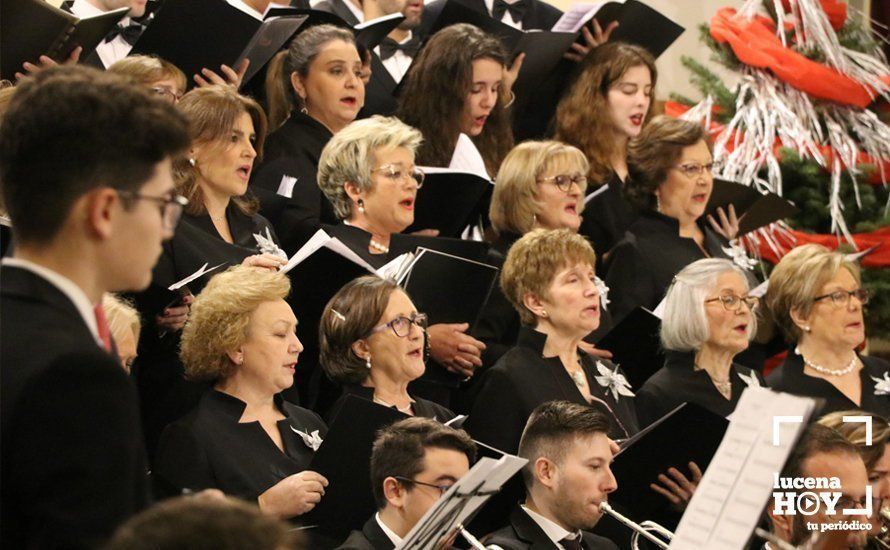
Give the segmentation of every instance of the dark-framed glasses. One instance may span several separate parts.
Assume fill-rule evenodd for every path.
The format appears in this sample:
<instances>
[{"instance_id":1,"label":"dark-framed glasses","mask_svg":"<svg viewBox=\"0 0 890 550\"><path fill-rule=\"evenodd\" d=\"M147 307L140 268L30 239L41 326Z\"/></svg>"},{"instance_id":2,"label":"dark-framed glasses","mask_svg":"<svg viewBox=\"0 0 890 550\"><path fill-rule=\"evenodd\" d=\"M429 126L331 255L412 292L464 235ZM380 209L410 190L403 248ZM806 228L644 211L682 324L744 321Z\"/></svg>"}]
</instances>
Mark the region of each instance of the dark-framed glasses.
<instances>
[{"instance_id":1,"label":"dark-framed glasses","mask_svg":"<svg viewBox=\"0 0 890 550\"><path fill-rule=\"evenodd\" d=\"M862 305L868 304L870 296L869 291L863 287L852 291L839 290L823 295L815 297L812 301L817 302L829 298L835 306L844 307L848 305L851 297L856 297Z\"/></svg>"},{"instance_id":2,"label":"dark-framed glasses","mask_svg":"<svg viewBox=\"0 0 890 550\"><path fill-rule=\"evenodd\" d=\"M552 182L561 192L569 193L573 183L578 185L579 189L583 189L586 187L588 179L585 175L577 174L571 175L565 174L541 178L537 182Z\"/></svg>"},{"instance_id":3,"label":"dark-framed glasses","mask_svg":"<svg viewBox=\"0 0 890 550\"><path fill-rule=\"evenodd\" d=\"M759 298L754 296L749 296L741 297L734 294L727 294L706 300L705 303L720 302L724 309L728 311L739 311L743 302L752 312L756 307L757 308L760 302Z\"/></svg>"},{"instance_id":4,"label":"dark-framed glasses","mask_svg":"<svg viewBox=\"0 0 890 550\"><path fill-rule=\"evenodd\" d=\"M132 191L117 189L118 194L126 200L146 200L154 202L159 205L164 227L171 230L175 229L181 217L184 207L190 202L185 197L178 195L172 195L164 197L148 196Z\"/></svg>"},{"instance_id":5,"label":"dark-framed glasses","mask_svg":"<svg viewBox=\"0 0 890 550\"><path fill-rule=\"evenodd\" d=\"M719 170L720 164L714 161L704 164L693 162L686 163L672 167L680 171L685 175L690 178L701 176L706 170L708 174L713 175L715 171Z\"/></svg>"},{"instance_id":6,"label":"dark-framed glasses","mask_svg":"<svg viewBox=\"0 0 890 550\"><path fill-rule=\"evenodd\" d=\"M436 489L439 493L440 497L446 493L450 489L452 485L440 485L423 482L402 476L394 476L394 480L395 479L404 483L409 484L415 484Z\"/></svg>"},{"instance_id":7,"label":"dark-framed glasses","mask_svg":"<svg viewBox=\"0 0 890 550\"><path fill-rule=\"evenodd\" d=\"M371 173L380 172L383 176L397 184L406 184L410 178L417 183L417 189L422 187L425 176L424 172L420 168L414 167L410 169L406 169L400 164L390 164L371 169Z\"/></svg>"},{"instance_id":8,"label":"dark-framed glasses","mask_svg":"<svg viewBox=\"0 0 890 550\"><path fill-rule=\"evenodd\" d=\"M412 324L416 325L422 330L426 330L428 323L428 318L426 314L422 313L414 313L409 317L403 316L399 316L388 322L375 327L369 332L369 336L378 332L384 331L388 328L392 330L395 335L403 338L409 336Z\"/></svg>"},{"instance_id":9,"label":"dark-framed glasses","mask_svg":"<svg viewBox=\"0 0 890 550\"><path fill-rule=\"evenodd\" d=\"M163 86L156 86L151 88L151 91L162 99L171 103L175 104L182 98L183 94L175 91L169 87Z\"/></svg>"}]
</instances>

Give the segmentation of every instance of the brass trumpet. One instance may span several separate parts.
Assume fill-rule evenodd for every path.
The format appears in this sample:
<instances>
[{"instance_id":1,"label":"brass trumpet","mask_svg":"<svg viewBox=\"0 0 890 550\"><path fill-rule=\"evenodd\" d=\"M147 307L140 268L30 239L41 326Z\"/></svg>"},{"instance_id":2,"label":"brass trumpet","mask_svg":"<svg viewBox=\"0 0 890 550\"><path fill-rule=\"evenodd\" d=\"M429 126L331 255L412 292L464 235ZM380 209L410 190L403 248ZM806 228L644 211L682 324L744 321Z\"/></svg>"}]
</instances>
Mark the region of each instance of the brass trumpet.
<instances>
[{"instance_id":1,"label":"brass trumpet","mask_svg":"<svg viewBox=\"0 0 890 550\"><path fill-rule=\"evenodd\" d=\"M639 537L643 537L662 549L668 549L673 536L672 532L657 523L649 521L645 521L640 525L614 510L607 502L600 503L600 510L616 519L634 532L631 538L631 542L634 549L637 548ZM657 533L661 538L652 533Z\"/></svg>"}]
</instances>

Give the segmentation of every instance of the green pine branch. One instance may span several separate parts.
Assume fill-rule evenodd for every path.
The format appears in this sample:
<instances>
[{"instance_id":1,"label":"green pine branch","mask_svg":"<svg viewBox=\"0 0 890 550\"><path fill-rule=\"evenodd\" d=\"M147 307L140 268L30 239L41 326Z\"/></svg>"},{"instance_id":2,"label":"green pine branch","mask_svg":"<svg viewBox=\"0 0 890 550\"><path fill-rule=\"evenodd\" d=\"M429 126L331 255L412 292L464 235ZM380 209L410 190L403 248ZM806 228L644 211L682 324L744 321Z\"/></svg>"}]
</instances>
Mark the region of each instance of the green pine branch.
<instances>
[{"instance_id":1,"label":"green pine branch","mask_svg":"<svg viewBox=\"0 0 890 550\"><path fill-rule=\"evenodd\" d=\"M735 113L736 94L726 86L718 75L690 56L682 56L681 62L692 74L690 81L700 92L704 96L711 95L720 111L716 118L723 122L728 122Z\"/></svg>"}]
</instances>

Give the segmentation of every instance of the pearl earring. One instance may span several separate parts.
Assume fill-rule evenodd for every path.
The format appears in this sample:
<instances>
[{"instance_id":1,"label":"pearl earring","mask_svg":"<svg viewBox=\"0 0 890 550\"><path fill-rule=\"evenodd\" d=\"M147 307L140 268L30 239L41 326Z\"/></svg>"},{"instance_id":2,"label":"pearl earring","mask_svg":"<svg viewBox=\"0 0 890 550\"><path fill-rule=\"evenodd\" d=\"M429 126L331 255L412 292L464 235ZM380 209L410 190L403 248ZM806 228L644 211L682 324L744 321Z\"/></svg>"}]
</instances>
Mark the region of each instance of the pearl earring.
<instances>
[{"instance_id":1,"label":"pearl earring","mask_svg":"<svg viewBox=\"0 0 890 550\"><path fill-rule=\"evenodd\" d=\"M189 163L193 168L196 164L196 160L193 158L189 158L188 161Z\"/></svg>"},{"instance_id":2,"label":"pearl earring","mask_svg":"<svg viewBox=\"0 0 890 550\"><path fill-rule=\"evenodd\" d=\"M359 213L365 213L364 203L362 199L358 199L357 204Z\"/></svg>"},{"instance_id":3,"label":"pearl earring","mask_svg":"<svg viewBox=\"0 0 890 550\"><path fill-rule=\"evenodd\" d=\"M808 324L807 326L804 326L803 329L806 332L811 332L811 328Z\"/></svg>"},{"instance_id":4,"label":"pearl earring","mask_svg":"<svg viewBox=\"0 0 890 550\"><path fill-rule=\"evenodd\" d=\"M546 318L548 315L547 311L546 310L542 310L542 317Z\"/></svg>"},{"instance_id":5,"label":"pearl earring","mask_svg":"<svg viewBox=\"0 0 890 550\"><path fill-rule=\"evenodd\" d=\"M369 370L372 368L371 360L371 356L370 355L366 357L365 367Z\"/></svg>"}]
</instances>

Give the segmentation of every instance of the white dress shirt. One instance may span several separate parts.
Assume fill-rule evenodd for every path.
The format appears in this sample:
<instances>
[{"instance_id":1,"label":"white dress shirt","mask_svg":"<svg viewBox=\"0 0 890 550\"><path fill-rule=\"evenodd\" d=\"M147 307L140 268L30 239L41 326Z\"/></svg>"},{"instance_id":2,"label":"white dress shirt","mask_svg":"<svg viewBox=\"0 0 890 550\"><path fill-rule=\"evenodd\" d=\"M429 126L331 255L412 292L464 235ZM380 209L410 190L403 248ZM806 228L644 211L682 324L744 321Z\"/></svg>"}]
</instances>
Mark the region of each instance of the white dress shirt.
<instances>
[{"instance_id":1,"label":"white dress shirt","mask_svg":"<svg viewBox=\"0 0 890 550\"><path fill-rule=\"evenodd\" d=\"M573 533L566 530L556 523L549 519L531 510L524 505L520 506L538 526L543 530L546 535L555 545L560 550L564 550L564 547L559 542L565 538L576 539L581 536L580 532Z\"/></svg>"},{"instance_id":2,"label":"white dress shirt","mask_svg":"<svg viewBox=\"0 0 890 550\"><path fill-rule=\"evenodd\" d=\"M400 82L407 72L413 60L413 58L401 50L397 50L392 56L385 60L381 59L382 63L397 84ZM413 38L412 32L408 30L408 36L398 44L405 44ZM380 57L380 47L378 46L373 49L375 53ZM347 4L350 3L346 0Z\"/></svg>"},{"instance_id":3,"label":"white dress shirt","mask_svg":"<svg viewBox=\"0 0 890 550\"><path fill-rule=\"evenodd\" d=\"M132 48L130 44L125 41L121 35L119 35L109 42L102 41L96 48L96 52L105 68L111 67L111 65L127 56ZM71 13L80 18L90 17L100 15L105 12L89 3L87 0L74 0L71 9ZM125 16L118 24L125 27L130 24L131 20L129 16Z\"/></svg>"},{"instance_id":4,"label":"white dress shirt","mask_svg":"<svg viewBox=\"0 0 890 550\"><path fill-rule=\"evenodd\" d=\"M381 520L379 512L375 514L375 519L381 529L391 541L396 549L400 546L404 540L395 533Z\"/></svg>"},{"instance_id":5,"label":"white dress shirt","mask_svg":"<svg viewBox=\"0 0 890 550\"><path fill-rule=\"evenodd\" d=\"M501 20L501 22L506 24L514 28L518 29L523 30L522 22L515 22L512 17L509 11L505 11ZM489 14L493 14L494 0L485 0L485 4ZM519 0L505 0L506 4L512 4Z\"/></svg>"},{"instance_id":6,"label":"white dress shirt","mask_svg":"<svg viewBox=\"0 0 890 550\"><path fill-rule=\"evenodd\" d=\"M27 270L47 281L61 292L74 304L99 346L104 349L104 344L99 336L98 327L95 315L94 306L90 301L85 292L71 280L56 272L32 262L19 258L3 258L2 265L9 267L14 267Z\"/></svg>"}]
</instances>

